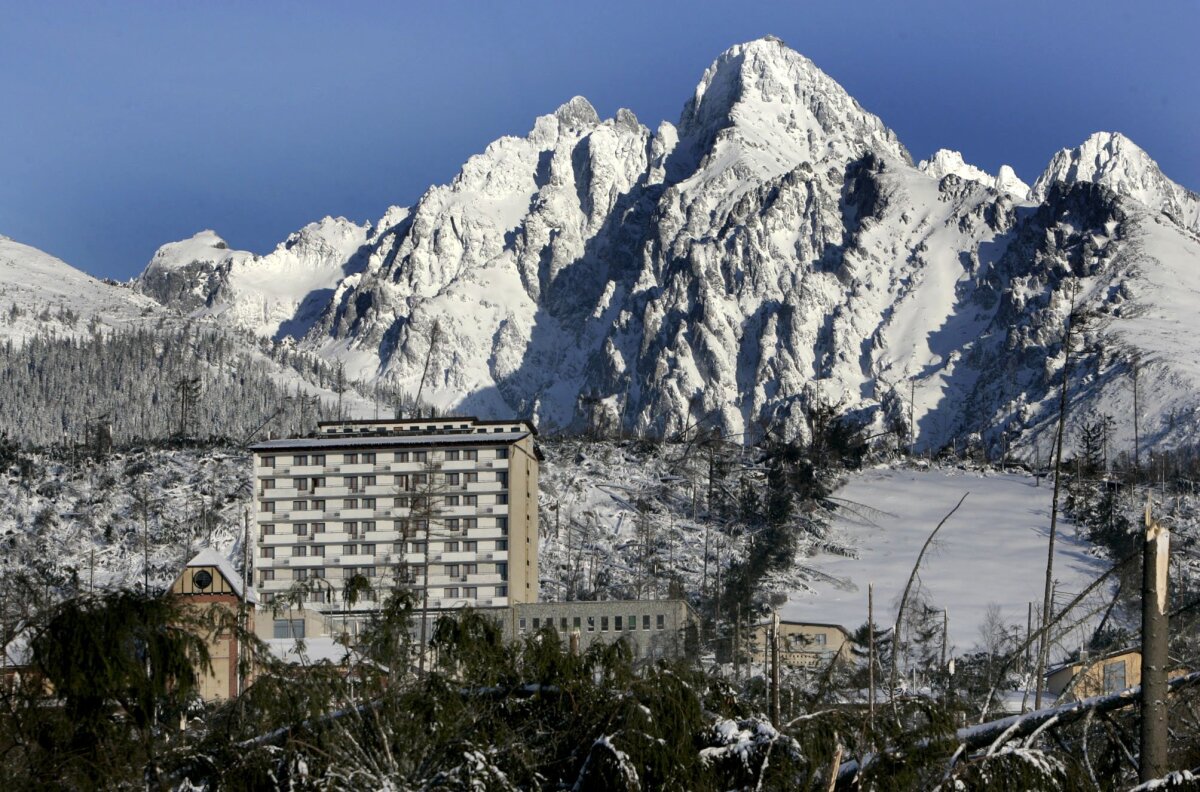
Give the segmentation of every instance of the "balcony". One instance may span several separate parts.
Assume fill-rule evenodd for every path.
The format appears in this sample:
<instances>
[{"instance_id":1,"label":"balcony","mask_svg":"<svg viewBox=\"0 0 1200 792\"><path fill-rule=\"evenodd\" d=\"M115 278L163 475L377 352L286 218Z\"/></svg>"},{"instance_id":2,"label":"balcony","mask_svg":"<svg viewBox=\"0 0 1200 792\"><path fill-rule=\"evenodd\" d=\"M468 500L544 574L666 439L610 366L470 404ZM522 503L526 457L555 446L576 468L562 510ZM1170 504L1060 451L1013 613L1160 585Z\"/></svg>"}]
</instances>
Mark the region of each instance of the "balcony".
<instances>
[{"instance_id":1,"label":"balcony","mask_svg":"<svg viewBox=\"0 0 1200 792\"><path fill-rule=\"evenodd\" d=\"M308 568L325 566L326 562L325 558L321 556L292 556L286 560L286 565L292 567Z\"/></svg>"}]
</instances>

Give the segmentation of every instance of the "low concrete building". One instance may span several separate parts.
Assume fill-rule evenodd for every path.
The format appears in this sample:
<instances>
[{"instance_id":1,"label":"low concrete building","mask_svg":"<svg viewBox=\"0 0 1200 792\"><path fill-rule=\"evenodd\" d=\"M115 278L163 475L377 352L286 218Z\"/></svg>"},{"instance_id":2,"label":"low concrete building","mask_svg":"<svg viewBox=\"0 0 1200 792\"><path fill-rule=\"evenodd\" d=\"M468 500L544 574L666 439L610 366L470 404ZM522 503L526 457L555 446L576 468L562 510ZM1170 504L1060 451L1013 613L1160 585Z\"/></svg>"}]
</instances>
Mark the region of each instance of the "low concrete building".
<instances>
[{"instance_id":1,"label":"low concrete building","mask_svg":"<svg viewBox=\"0 0 1200 792\"><path fill-rule=\"evenodd\" d=\"M1067 662L1049 671L1046 678L1046 688L1060 700L1075 700L1097 695L1117 692L1141 684L1141 654L1138 648L1124 648L1092 657L1085 656ZM1187 669L1180 668L1168 672L1168 677L1173 678L1188 673Z\"/></svg>"},{"instance_id":2,"label":"low concrete building","mask_svg":"<svg viewBox=\"0 0 1200 792\"><path fill-rule=\"evenodd\" d=\"M852 658L849 635L842 626L835 624L780 620L779 625L779 656L781 665L794 668L825 669L835 660L847 662ZM757 623L751 630L749 649L752 663L764 663L770 659L770 637L772 622Z\"/></svg>"},{"instance_id":3,"label":"low concrete building","mask_svg":"<svg viewBox=\"0 0 1200 792\"><path fill-rule=\"evenodd\" d=\"M686 601L678 599L659 600L582 601L520 603L503 610L502 616L505 639L514 640L547 627L553 627L564 642L569 640L570 633L578 633L580 652L585 651L594 644L626 640L636 659L679 658L698 647L699 621L695 612Z\"/></svg>"}]
</instances>

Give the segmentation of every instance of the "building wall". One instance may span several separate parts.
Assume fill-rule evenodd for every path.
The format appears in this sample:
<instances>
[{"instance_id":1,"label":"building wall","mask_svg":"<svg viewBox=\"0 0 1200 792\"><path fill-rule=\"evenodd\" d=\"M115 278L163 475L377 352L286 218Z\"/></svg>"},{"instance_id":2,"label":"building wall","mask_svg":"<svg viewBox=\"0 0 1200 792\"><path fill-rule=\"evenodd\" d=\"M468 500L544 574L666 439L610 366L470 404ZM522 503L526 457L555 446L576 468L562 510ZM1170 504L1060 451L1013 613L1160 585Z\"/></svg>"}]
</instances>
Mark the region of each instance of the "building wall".
<instances>
[{"instance_id":1,"label":"building wall","mask_svg":"<svg viewBox=\"0 0 1200 792\"><path fill-rule=\"evenodd\" d=\"M236 618L243 603L216 566L187 567L171 587L170 593L183 598L187 608L199 611L215 607L226 611L229 617ZM201 698L205 701L213 701L236 697L238 693L238 664L239 643L235 635L227 631L207 636L207 648L210 656L211 670L201 672L199 683ZM208 589L198 589L193 583L194 574L202 570L212 575L213 583ZM246 609L247 630L253 632L255 628L255 617L254 608L252 604Z\"/></svg>"},{"instance_id":2,"label":"building wall","mask_svg":"<svg viewBox=\"0 0 1200 792\"><path fill-rule=\"evenodd\" d=\"M1081 663L1075 663L1064 667L1049 675L1047 682L1048 689L1057 696L1068 695L1072 698L1080 699L1126 688L1141 684L1141 657L1139 651L1128 652ZM1112 684L1106 685L1106 680L1112 680ZM1115 685L1122 678L1123 684Z\"/></svg>"},{"instance_id":3,"label":"building wall","mask_svg":"<svg viewBox=\"0 0 1200 792\"><path fill-rule=\"evenodd\" d=\"M837 625L789 622L783 621L780 625L780 661L783 665L800 668L826 668L835 656L842 660L850 660L850 646L848 637L844 630ZM752 662L761 663L769 659L771 623L756 624L751 631L749 649Z\"/></svg>"},{"instance_id":4,"label":"building wall","mask_svg":"<svg viewBox=\"0 0 1200 792\"><path fill-rule=\"evenodd\" d=\"M622 639L629 642L636 658L683 657L698 625L698 618L684 600L627 600L594 602L586 601L521 603L510 606L503 615L506 640L514 640L533 633L546 626L553 626L562 641L567 642L572 632L578 632L581 653L596 643L611 643Z\"/></svg>"},{"instance_id":5,"label":"building wall","mask_svg":"<svg viewBox=\"0 0 1200 792\"><path fill-rule=\"evenodd\" d=\"M523 422L487 422L469 418L446 419L322 424L318 438L262 442L253 447L256 494L256 586L266 606L286 593L297 580L318 580L305 606L331 613L348 611L341 594L346 581L356 573L367 577L379 594L401 584L421 589L428 571L429 608L496 607L537 599L537 462L532 427ZM351 611L352 632L372 609L370 600Z\"/></svg>"}]
</instances>

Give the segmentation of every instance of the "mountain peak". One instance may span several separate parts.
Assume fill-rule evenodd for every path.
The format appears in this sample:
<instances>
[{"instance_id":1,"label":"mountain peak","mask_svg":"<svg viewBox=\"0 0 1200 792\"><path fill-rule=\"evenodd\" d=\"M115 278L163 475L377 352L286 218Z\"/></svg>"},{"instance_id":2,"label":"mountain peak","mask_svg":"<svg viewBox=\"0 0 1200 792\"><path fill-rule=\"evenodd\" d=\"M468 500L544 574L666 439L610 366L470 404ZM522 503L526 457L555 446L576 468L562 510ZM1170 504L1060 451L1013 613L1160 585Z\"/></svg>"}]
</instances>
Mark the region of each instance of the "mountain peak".
<instances>
[{"instance_id":1,"label":"mountain peak","mask_svg":"<svg viewBox=\"0 0 1200 792\"><path fill-rule=\"evenodd\" d=\"M601 122L599 116L592 104L585 98L581 96L575 96L557 108L554 114L561 122L569 127L579 129L591 127Z\"/></svg>"},{"instance_id":2,"label":"mountain peak","mask_svg":"<svg viewBox=\"0 0 1200 792\"><path fill-rule=\"evenodd\" d=\"M918 169L939 180L950 173L966 180L982 183L999 191L1010 194L1020 200L1026 200L1029 195L1029 186L1019 179L1013 169L1007 165L1002 165L995 177L985 171L966 162L960 152L947 149L940 149L928 160L921 160Z\"/></svg>"},{"instance_id":3,"label":"mountain peak","mask_svg":"<svg viewBox=\"0 0 1200 792\"><path fill-rule=\"evenodd\" d=\"M1071 184L1084 181L1100 184L1151 209L1165 214L1184 227L1200 232L1200 196L1171 181L1147 153L1126 136L1118 132L1095 132L1076 148L1059 150L1032 188L1032 198L1043 201L1055 182Z\"/></svg>"},{"instance_id":4,"label":"mountain peak","mask_svg":"<svg viewBox=\"0 0 1200 792\"><path fill-rule=\"evenodd\" d=\"M877 117L863 109L845 89L802 54L786 46L780 39L770 36L729 47L707 68L682 111L679 126L679 139L688 141L699 161L713 153L712 148L719 140L733 139L735 152L727 148L715 159L727 162L737 160L761 177L771 177L804 161L815 162L827 159L849 161L869 152L884 154L911 163L911 158L892 131Z\"/></svg>"}]
</instances>

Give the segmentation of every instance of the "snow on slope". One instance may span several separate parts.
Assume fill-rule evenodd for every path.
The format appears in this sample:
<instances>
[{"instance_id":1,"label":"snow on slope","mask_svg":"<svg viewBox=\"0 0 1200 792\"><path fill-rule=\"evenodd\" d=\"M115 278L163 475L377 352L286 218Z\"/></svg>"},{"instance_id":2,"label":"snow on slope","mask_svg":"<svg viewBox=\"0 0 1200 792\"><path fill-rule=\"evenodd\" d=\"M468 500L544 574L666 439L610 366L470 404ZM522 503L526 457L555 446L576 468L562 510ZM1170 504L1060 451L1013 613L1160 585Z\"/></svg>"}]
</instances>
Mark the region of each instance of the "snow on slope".
<instances>
[{"instance_id":1,"label":"snow on slope","mask_svg":"<svg viewBox=\"0 0 1200 792\"><path fill-rule=\"evenodd\" d=\"M852 631L867 621L868 582L875 584L876 623L885 628L893 623L901 594L922 546L931 531L965 493L970 493L957 512L945 523L920 569L920 582L935 608L949 608L950 644L961 653L981 643L979 628L990 604L999 605L1003 619L1024 629L1029 601L1040 609L1044 581L1052 484L1023 475L936 470L900 470L878 469L855 474L833 495L848 505L832 526L832 538L855 550L852 556L820 554L797 562L814 576L804 589L793 593L780 611L782 618L840 624ZM1078 593L1107 569L1108 564L1089 554L1089 546L1060 515L1054 573L1059 592ZM1079 636L1072 632L1058 649L1077 648Z\"/></svg>"},{"instance_id":2,"label":"snow on slope","mask_svg":"<svg viewBox=\"0 0 1200 792\"><path fill-rule=\"evenodd\" d=\"M303 337L327 307L334 291L342 281L359 273L366 262L358 255L369 239L370 228L339 218L328 217L297 230L265 257L229 248L226 242L209 229L188 239L161 246L136 282L137 288L161 301L197 316L220 316L227 323L271 338Z\"/></svg>"},{"instance_id":3,"label":"snow on slope","mask_svg":"<svg viewBox=\"0 0 1200 792\"><path fill-rule=\"evenodd\" d=\"M965 162L960 152L940 148L929 160L922 160L918 165L918 169L939 180L947 175L952 174L960 178L981 183L1011 195L1016 199L1022 201L1029 200L1030 187L1018 178L1010 166L1002 165L995 177L980 169Z\"/></svg>"},{"instance_id":4,"label":"snow on slope","mask_svg":"<svg viewBox=\"0 0 1200 792\"><path fill-rule=\"evenodd\" d=\"M1032 187L1031 198L1043 200L1054 182L1091 181L1105 186L1117 193L1131 198L1156 211L1161 211L1184 228L1200 233L1200 196L1171 181L1148 154L1127 137L1119 133L1096 132L1075 149L1061 149Z\"/></svg>"},{"instance_id":5,"label":"snow on slope","mask_svg":"<svg viewBox=\"0 0 1200 792\"><path fill-rule=\"evenodd\" d=\"M24 338L41 333L53 333L59 336L90 335L92 326L121 327L155 320L167 313L156 302L128 288L97 280L47 253L0 235L0 339L12 339L18 343Z\"/></svg>"}]
</instances>

